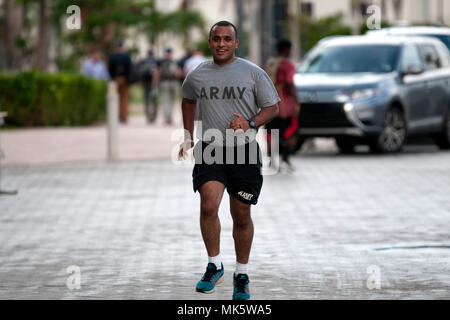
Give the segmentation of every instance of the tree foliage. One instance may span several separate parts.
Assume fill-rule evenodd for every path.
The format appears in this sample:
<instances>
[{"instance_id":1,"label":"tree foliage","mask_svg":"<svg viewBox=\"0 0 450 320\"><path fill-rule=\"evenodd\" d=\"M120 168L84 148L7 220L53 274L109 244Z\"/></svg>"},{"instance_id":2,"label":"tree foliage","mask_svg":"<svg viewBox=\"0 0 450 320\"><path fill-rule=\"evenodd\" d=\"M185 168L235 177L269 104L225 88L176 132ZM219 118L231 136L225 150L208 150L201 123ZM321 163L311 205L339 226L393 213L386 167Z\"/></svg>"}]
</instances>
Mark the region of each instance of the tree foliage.
<instances>
[{"instance_id":1,"label":"tree foliage","mask_svg":"<svg viewBox=\"0 0 450 320\"><path fill-rule=\"evenodd\" d=\"M127 38L131 29L147 35L150 43L155 44L162 34L169 33L180 36L184 43L188 43L190 29L197 28L203 30L205 23L201 14L185 7L169 12L161 11L156 8L155 1L149 0L45 0L50 12L48 21L43 21L36 13L44 0L7 0L12 1L23 7L24 13L23 29L16 40L16 46L26 55L35 55L38 48L43 51L33 31L42 22L51 25L53 45L47 45L50 52L50 46L56 47L56 55L54 59L60 69L64 69L68 66L74 66L73 61L84 55L99 51L107 55L111 53L117 40ZM81 15L81 30L66 30L65 21L69 16L66 11L70 5L76 5L80 7Z\"/></svg>"},{"instance_id":2,"label":"tree foliage","mask_svg":"<svg viewBox=\"0 0 450 320\"><path fill-rule=\"evenodd\" d=\"M301 47L304 54L311 49L318 41L325 37L339 35L351 35L351 27L342 23L343 16L340 12L339 14L328 16L320 19L314 20L307 16L301 16L300 20L301 40Z\"/></svg>"}]
</instances>

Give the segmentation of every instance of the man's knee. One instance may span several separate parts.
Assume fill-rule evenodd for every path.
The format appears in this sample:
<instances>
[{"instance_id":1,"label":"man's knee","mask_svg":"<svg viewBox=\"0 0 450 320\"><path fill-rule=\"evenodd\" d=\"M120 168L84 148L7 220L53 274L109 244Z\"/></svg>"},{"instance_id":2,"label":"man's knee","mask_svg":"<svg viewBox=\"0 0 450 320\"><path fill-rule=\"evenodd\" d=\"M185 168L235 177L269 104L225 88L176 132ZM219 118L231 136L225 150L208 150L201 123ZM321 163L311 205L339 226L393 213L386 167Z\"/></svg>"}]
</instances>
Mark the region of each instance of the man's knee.
<instances>
[{"instance_id":1,"label":"man's knee","mask_svg":"<svg viewBox=\"0 0 450 320\"><path fill-rule=\"evenodd\" d=\"M217 215L218 213L219 205L214 201L211 200L201 201L201 215L204 217L212 217Z\"/></svg>"}]
</instances>

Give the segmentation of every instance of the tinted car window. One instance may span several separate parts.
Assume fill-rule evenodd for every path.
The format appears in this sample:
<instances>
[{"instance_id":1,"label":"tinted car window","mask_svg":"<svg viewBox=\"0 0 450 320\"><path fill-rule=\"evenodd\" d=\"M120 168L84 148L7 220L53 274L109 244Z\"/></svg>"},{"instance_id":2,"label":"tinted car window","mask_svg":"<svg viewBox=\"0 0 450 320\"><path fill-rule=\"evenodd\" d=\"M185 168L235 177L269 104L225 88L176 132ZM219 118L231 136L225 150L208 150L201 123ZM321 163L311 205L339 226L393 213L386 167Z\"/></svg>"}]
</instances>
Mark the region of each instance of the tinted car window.
<instances>
[{"instance_id":1,"label":"tinted car window","mask_svg":"<svg viewBox=\"0 0 450 320\"><path fill-rule=\"evenodd\" d=\"M404 47L402 59L402 70L407 70L409 67L414 66L421 66L422 64L419 52L416 45L409 44Z\"/></svg>"},{"instance_id":2,"label":"tinted car window","mask_svg":"<svg viewBox=\"0 0 450 320\"><path fill-rule=\"evenodd\" d=\"M436 47L438 54L440 58L442 67L445 68L450 67L450 53L445 46L440 45Z\"/></svg>"},{"instance_id":3,"label":"tinted car window","mask_svg":"<svg viewBox=\"0 0 450 320\"><path fill-rule=\"evenodd\" d=\"M443 42L450 51L450 35L432 35L432 36L437 38Z\"/></svg>"},{"instance_id":4,"label":"tinted car window","mask_svg":"<svg viewBox=\"0 0 450 320\"><path fill-rule=\"evenodd\" d=\"M441 60L439 56L435 47L431 44L421 44L420 47L424 62L426 69L437 69L441 67Z\"/></svg>"},{"instance_id":5,"label":"tinted car window","mask_svg":"<svg viewBox=\"0 0 450 320\"><path fill-rule=\"evenodd\" d=\"M450 35L434 34L417 33L407 34L398 33L398 35L411 36L422 36L433 37L438 39L443 42L446 47L450 50Z\"/></svg>"},{"instance_id":6,"label":"tinted car window","mask_svg":"<svg viewBox=\"0 0 450 320\"><path fill-rule=\"evenodd\" d=\"M399 46L393 45L344 45L340 46L335 46L318 48L311 53L300 67L300 72L309 73L359 73L363 72L378 73L389 73L396 69L399 51Z\"/></svg>"}]
</instances>

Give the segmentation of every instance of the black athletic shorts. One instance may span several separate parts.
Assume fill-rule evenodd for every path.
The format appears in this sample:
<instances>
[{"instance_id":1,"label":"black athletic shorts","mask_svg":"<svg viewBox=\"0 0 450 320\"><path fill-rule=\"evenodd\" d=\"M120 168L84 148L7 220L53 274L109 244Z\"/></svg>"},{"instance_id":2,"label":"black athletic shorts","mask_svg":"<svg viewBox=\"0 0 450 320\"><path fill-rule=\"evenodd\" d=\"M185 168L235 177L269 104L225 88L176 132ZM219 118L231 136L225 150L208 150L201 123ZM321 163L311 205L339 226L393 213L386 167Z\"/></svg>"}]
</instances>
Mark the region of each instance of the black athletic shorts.
<instances>
[{"instance_id":1,"label":"black athletic shorts","mask_svg":"<svg viewBox=\"0 0 450 320\"><path fill-rule=\"evenodd\" d=\"M224 146L215 148L200 140L194 147L194 154L195 164L192 175L194 193L198 190L202 184L208 181L218 181L224 184L227 190L228 194L235 197L244 203L249 204L256 204L262 187L263 179L261 172L262 167L261 156L261 152L258 144L255 140L250 143L240 146L228 147ZM205 150L209 145L209 149Z\"/></svg>"}]
</instances>

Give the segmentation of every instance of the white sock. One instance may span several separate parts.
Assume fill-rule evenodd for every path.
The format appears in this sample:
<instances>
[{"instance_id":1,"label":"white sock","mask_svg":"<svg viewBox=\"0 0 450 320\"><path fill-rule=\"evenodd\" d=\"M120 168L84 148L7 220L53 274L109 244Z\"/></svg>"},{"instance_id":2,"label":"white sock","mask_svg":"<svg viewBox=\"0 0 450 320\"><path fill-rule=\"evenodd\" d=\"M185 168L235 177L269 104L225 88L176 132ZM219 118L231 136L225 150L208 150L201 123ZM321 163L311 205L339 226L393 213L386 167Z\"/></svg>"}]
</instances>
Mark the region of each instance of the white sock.
<instances>
[{"instance_id":1,"label":"white sock","mask_svg":"<svg viewBox=\"0 0 450 320\"><path fill-rule=\"evenodd\" d=\"M208 257L208 262L210 263L214 263L216 266L217 270L220 270L222 267L222 258L220 253L216 256L212 257Z\"/></svg>"},{"instance_id":2,"label":"white sock","mask_svg":"<svg viewBox=\"0 0 450 320\"><path fill-rule=\"evenodd\" d=\"M248 264L243 264L236 262L236 266L235 275L242 274L248 274Z\"/></svg>"}]
</instances>

